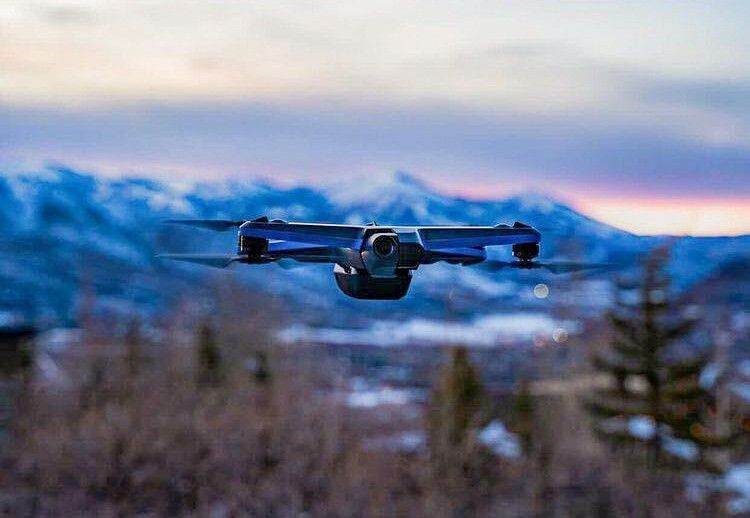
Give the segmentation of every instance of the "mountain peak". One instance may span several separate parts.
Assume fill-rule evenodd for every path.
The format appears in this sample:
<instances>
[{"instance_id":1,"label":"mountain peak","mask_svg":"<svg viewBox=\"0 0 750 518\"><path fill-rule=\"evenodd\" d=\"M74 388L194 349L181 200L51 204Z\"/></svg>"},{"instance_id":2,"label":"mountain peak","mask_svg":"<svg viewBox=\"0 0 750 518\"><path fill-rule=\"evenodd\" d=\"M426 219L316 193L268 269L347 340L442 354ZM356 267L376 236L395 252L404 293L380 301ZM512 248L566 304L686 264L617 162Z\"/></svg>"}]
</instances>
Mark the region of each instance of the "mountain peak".
<instances>
[{"instance_id":1,"label":"mountain peak","mask_svg":"<svg viewBox=\"0 0 750 518\"><path fill-rule=\"evenodd\" d=\"M521 209L525 211L536 211L545 214L552 212L557 207L566 206L568 205L538 190L527 190L515 194L505 201L518 204Z\"/></svg>"},{"instance_id":2,"label":"mountain peak","mask_svg":"<svg viewBox=\"0 0 750 518\"><path fill-rule=\"evenodd\" d=\"M367 177L356 177L330 185L326 190L326 194L336 203L347 206L367 204L377 204L399 200L405 203L409 200L416 202L416 200L436 196L421 179L405 171L398 170L390 174Z\"/></svg>"},{"instance_id":3,"label":"mountain peak","mask_svg":"<svg viewBox=\"0 0 750 518\"><path fill-rule=\"evenodd\" d=\"M401 170L397 170L391 174L391 179L392 183L399 184L416 188L423 190L427 190L428 189L424 181L418 177L406 171Z\"/></svg>"}]
</instances>

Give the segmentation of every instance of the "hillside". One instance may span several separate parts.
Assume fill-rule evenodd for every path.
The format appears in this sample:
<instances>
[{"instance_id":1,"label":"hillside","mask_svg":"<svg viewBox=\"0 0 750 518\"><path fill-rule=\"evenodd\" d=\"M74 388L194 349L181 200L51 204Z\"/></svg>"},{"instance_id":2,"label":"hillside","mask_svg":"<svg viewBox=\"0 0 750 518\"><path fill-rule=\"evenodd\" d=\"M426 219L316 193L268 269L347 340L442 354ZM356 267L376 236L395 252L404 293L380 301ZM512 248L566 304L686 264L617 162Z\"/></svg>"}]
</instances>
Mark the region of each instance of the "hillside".
<instances>
[{"instance_id":1,"label":"hillside","mask_svg":"<svg viewBox=\"0 0 750 518\"><path fill-rule=\"evenodd\" d=\"M369 185L356 180L323 189L308 187L281 188L257 181L220 181L208 183L170 183L141 178L108 179L68 168L51 166L37 171L11 172L0 175L0 223L3 229L0 251L0 309L48 324L74 323L78 317L84 292L94 301L97 311L157 313L186 298L201 298L205 281L218 278L305 309L296 320L334 326L357 325L384 318L408 319L443 316L448 312L466 320L492 312L524 307L547 312L550 301L535 300L530 288L539 281L565 284L566 280L549 280L537 271L495 274L443 264L418 270L409 295L404 300L388 304L356 301L344 297L336 288L328 267L321 265L287 271L272 265L218 272L188 265L160 262L153 255L166 251L226 250L234 246L234 236L166 227L159 222L170 217L242 219L264 215L292 220L359 223L374 220L396 224L488 224L522 221L543 229L543 258L583 258L594 261L629 262L665 238L636 236L596 221L547 196L527 193L499 200L467 200L441 193L401 171ZM750 237L731 238L687 238L676 241L672 269L678 287L684 290L711 277L724 262L750 257ZM572 302L596 310L607 303L606 280L583 281L583 295ZM507 249L491 252L505 258Z\"/></svg>"}]
</instances>

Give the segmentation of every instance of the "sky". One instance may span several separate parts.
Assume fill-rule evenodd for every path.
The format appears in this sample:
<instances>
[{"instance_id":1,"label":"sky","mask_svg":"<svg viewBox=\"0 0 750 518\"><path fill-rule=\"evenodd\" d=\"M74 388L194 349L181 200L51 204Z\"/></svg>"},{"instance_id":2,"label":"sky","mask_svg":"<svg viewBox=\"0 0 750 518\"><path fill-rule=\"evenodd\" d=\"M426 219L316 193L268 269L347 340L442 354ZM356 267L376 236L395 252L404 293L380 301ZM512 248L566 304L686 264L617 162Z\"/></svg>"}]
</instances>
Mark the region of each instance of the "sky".
<instances>
[{"instance_id":1,"label":"sky","mask_svg":"<svg viewBox=\"0 0 750 518\"><path fill-rule=\"evenodd\" d=\"M111 175L149 175L163 179L266 178L281 184L330 184L344 178L386 175L402 169L445 191L473 198L497 197L530 189L562 197L594 217L638 233L715 234L750 234L750 4L745 1L483 1L342 1L6 0L0 4L0 160L6 162L55 161Z\"/></svg>"}]
</instances>

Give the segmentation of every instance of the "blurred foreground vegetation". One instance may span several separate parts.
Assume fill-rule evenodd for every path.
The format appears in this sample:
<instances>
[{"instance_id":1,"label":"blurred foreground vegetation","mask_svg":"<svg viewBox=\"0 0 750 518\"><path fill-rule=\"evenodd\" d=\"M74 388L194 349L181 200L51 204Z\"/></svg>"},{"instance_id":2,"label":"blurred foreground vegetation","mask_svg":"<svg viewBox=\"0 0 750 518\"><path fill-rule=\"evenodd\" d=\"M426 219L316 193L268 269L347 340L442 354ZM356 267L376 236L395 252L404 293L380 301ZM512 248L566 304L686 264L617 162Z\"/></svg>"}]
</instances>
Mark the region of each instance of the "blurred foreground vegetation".
<instances>
[{"instance_id":1,"label":"blurred foreground vegetation","mask_svg":"<svg viewBox=\"0 0 750 518\"><path fill-rule=\"evenodd\" d=\"M566 379L531 379L522 372L512 390L498 390L482 382L485 366L463 347L448 346L430 374L431 386L424 396L405 405L387 404L366 408L345 404L352 365L318 347L275 344L270 305L253 302L222 308L202 317L184 316L162 324L158 341L138 323L86 322L77 344L57 357L55 376L25 360L3 375L3 389L11 401L12 412L2 446L0 478L0 512L9 516L416 516L445 517L484 516L717 516L726 512L727 495L717 491L698 499L688 498L685 474L719 467L717 460L708 468L699 462L662 462L652 454L663 447L656 434L640 441L620 441L622 434L602 434L602 418L636 416L657 423L670 423L681 433L699 422L705 431L717 423L715 394L696 389L697 368L680 371L679 380L690 412L680 414L680 392L674 390L667 399L653 391L670 385L658 376L679 364L655 354L658 347L647 334L625 347L616 333L593 336L585 348L602 353L610 338L614 351L633 353L626 358L592 354L593 366L569 372ZM500 455L482 440L482 429L501 420L518 438L518 455ZM722 450L711 459L743 455L745 436L730 434L737 440L709 444ZM390 439L406 432L420 438L405 448ZM651 384L638 391L625 378L644 377ZM481 358L507 354L501 348L482 352ZM633 403L646 405L631 412L617 407ZM615 322L615 330L627 332L626 321ZM637 322L638 308L627 322Z\"/></svg>"}]
</instances>

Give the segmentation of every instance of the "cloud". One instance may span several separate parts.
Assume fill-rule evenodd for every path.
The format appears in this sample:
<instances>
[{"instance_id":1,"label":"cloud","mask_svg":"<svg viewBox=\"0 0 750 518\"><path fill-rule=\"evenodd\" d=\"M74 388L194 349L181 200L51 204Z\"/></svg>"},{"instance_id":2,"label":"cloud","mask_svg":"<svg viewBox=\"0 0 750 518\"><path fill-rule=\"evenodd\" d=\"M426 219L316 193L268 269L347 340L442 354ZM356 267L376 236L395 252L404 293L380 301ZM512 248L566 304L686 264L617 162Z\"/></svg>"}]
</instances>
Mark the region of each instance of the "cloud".
<instances>
[{"instance_id":1,"label":"cloud","mask_svg":"<svg viewBox=\"0 0 750 518\"><path fill-rule=\"evenodd\" d=\"M7 72L0 83L0 97L17 105L106 105L120 102L199 101L275 102L334 96L350 102L373 96L381 102L426 102L550 113L582 109L603 109L623 103L622 89L628 78L617 70L698 80L750 74L747 31L738 24L748 9L737 3L717 10L699 4L609 3L583 6L565 2L477 2L417 1L405 4L389 0L308 5L303 2L185 2L177 9L173 2L155 0L148 2L30 0L22 5L0 6L3 40L0 67Z\"/></svg>"},{"instance_id":2,"label":"cloud","mask_svg":"<svg viewBox=\"0 0 750 518\"><path fill-rule=\"evenodd\" d=\"M39 11L43 20L53 25L86 25L95 21L96 17L92 11L75 5L51 5L46 7L42 7Z\"/></svg>"},{"instance_id":3,"label":"cloud","mask_svg":"<svg viewBox=\"0 0 750 518\"><path fill-rule=\"evenodd\" d=\"M750 123L750 78L739 80L733 80L725 79L720 81L715 79L670 81L666 80L655 80L648 84L643 85L640 93L646 99L657 102L698 106L714 110L733 114Z\"/></svg>"},{"instance_id":4,"label":"cloud","mask_svg":"<svg viewBox=\"0 0 750 518\"><path fill-rule=\"evenodd\" d=\"M332 179L358 173L386 173L403 167L442 185L456 185L460 176L465 183L487 184L488 193L539 187L577 196L590 194L674 196L750 196L747 174L750 169L750 149L740 146L718 145L671 133L647 124L614 122L607 118L585 117L575 114L550 116L508 112L488 112L444 106L352 105L319 102L275 104L264 103L166 104L139 105L92 111L0 107L0 153L12 157L50 159L136 170L154 167L161 171L188 171L193 175L271 175L286 180Z\"/></svg>"},{"instance_id":5,"label":"cloud","mask_svg":"<svg viewBox=\"0 0 750 518\"><path fill-rule=\"evenodd\" d=\"M6 157L70 161L118 171L135 170L193 175L259 174L294 180L409 169L444 185L486 185L490 192L537 186L576 196L650 193L655 196L747 196L750 165L750 39L740 20L746 19L747 4L733 2L718 10L701 4L607 3L585 5L555 2L416 2L405 4L389 0L312 5L292 2L189 2L175 9L173 2L60 1L37 0L20 8L0 6L4 43L0 53L0 152Z\"/></svg>"}]
</instances>

